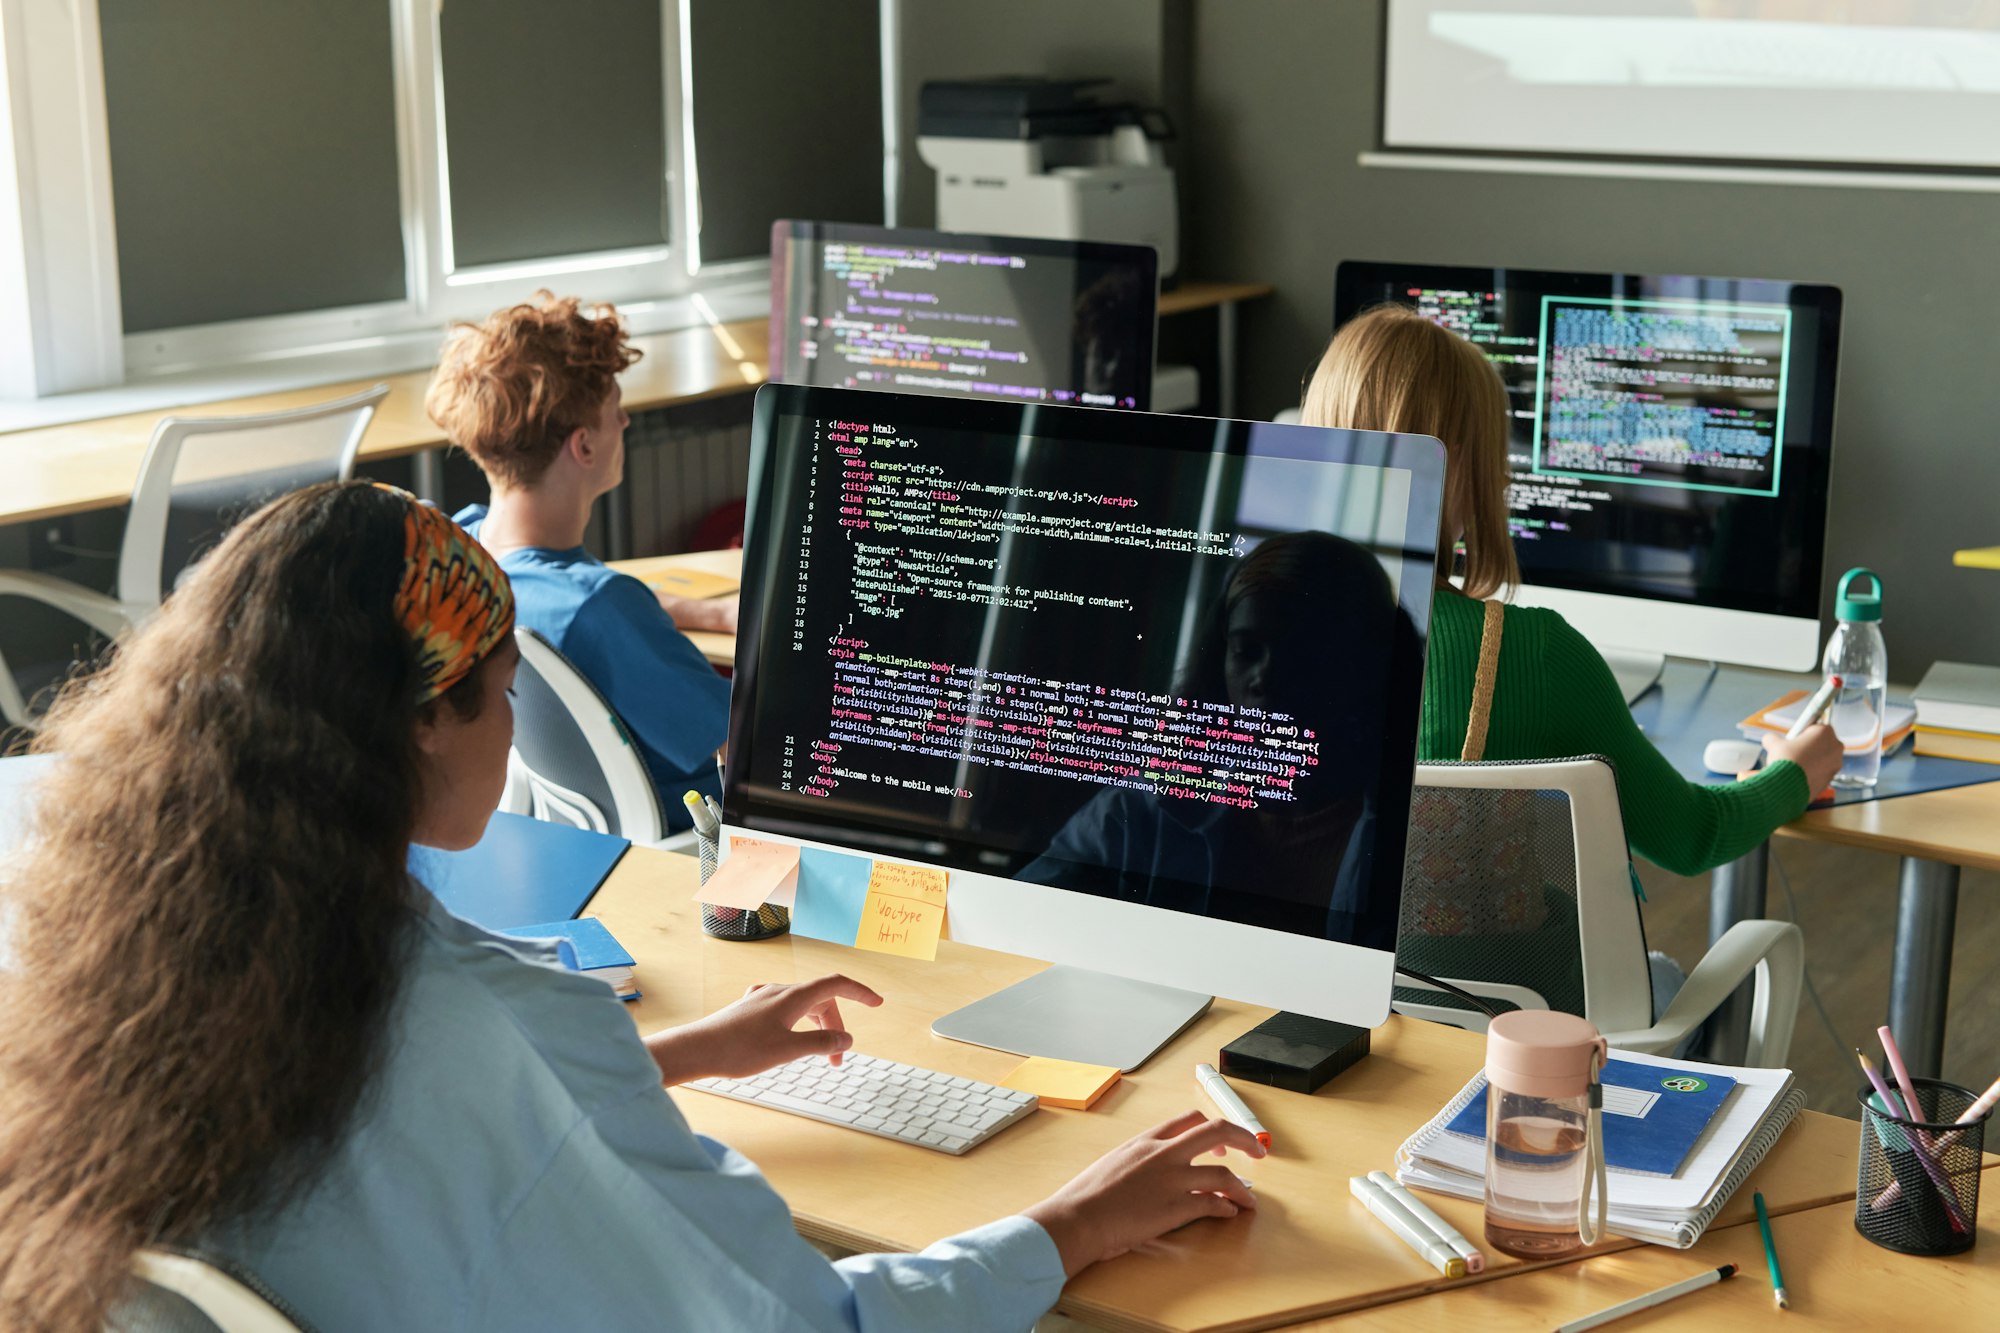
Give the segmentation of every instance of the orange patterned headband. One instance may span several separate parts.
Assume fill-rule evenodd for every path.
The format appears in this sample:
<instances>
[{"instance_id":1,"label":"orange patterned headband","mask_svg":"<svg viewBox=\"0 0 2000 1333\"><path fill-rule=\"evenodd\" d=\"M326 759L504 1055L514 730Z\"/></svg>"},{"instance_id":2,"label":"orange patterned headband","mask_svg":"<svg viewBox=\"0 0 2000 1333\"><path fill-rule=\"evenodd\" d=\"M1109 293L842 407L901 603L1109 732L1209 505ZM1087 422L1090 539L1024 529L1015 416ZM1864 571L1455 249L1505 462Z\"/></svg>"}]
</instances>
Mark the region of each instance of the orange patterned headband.
<instances>
[{"instance_id":1,"label":"orange patterned headband","mask_svg":"<svg viewBox=\"0 0 2000 1333\"><path fill-rule=\"evenodd\" d=\"M417 648L421 681L417 697L418 704L437 699L466 677L513 630L514 600L507 577L484 548L446 515L396 488L383 486L405 500L404 571L394 604L395 615Z\"/></svg>"}]
</instances>

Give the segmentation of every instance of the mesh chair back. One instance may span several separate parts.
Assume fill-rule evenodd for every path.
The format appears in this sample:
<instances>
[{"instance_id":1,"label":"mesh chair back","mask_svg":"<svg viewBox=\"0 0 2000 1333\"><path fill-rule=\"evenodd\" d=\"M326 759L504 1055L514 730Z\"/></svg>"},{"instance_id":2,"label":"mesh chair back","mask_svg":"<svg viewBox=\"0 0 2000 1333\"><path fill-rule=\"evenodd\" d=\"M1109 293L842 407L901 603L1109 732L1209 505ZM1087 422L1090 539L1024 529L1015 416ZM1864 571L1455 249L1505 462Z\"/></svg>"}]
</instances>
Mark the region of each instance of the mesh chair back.
<instances>
[{"instance_id":1,"label":"mesh chair back","mask_svg":"<svg viewBox=\"0 0 2000 1333\"><path fill-rule=\"evenodd\" d=\"M184 572L237 522L272 499L307 485L350 477L361 437L389 387L379 385L362 393L305 408L253 416L218 418L166 418L159 423L136 484L120 564L120 600L144 606L158 605Z\"/></svg>"},{"instance_id":2,"label":"mesh chair back","mask_svg":"<svg viewBox=\"0 0 2000 1333\"><path fill-rule=\"evenodd\" d=\"M1396 952L1399 962L1433 977L1524 986L1540 994L1551 1009L1584 1015L1585 999L1572 802L1561 790L1419 787L1414 792ZM1469 1006L1450 994L1397 988L1395 999L1469 1010Z\"/></svg>"}]
</instances>

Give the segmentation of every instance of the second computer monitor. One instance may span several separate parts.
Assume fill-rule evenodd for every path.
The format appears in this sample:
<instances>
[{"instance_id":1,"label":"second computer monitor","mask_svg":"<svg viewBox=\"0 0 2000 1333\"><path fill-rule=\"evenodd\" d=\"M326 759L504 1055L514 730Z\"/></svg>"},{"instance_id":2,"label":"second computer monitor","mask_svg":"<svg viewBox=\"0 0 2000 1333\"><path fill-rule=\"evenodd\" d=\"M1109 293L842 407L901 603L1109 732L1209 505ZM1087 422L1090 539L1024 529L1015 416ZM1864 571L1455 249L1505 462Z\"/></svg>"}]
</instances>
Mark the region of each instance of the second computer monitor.
<instances>
[{"instance_id":1,"label":"second computer monitor","mask_svg":"<svg viewBox=\"0 0 2000 1333\"><path fill-rule=\"evenodd\" d=\"M1144 981L1372 1026L1388 1009L1442 486L1442 445L1427 437L769 385L757 394L742 616L723 807L735 828L949 869L953 939Z\"/></svg>"},{"instance_id":2,"label":"second computer monitor","mask_svg":"<svg viewBox=\"0 0 2000 1333\"><path fill-rule=\"evenodd\" d=\"M1841 297L1836 287L1774 280L1543 271L1347 261L1337 274L1335 327L1384 302L1403 305L1466 337L1489 356L1506 387L1510 419L1510 523L1524 581L1520 601L1557 607L1617 663L1617 650L1696 657L1783 669L1807 669L1816 659Z\"/></svg>"},{"instance_id":3,"label":"second computer monitor","mask_svg":"<svg viewBox=\"0 0 2000 1333\"><path fill-rule=\"evenodd\" d=\"M781 219L772 231L771 377L778 382L899 392L956 394L1019 401L1146 410L1151 404L1157 300L1157 258L1148 246L985 236Z\"/></svg>"}]
</instances>

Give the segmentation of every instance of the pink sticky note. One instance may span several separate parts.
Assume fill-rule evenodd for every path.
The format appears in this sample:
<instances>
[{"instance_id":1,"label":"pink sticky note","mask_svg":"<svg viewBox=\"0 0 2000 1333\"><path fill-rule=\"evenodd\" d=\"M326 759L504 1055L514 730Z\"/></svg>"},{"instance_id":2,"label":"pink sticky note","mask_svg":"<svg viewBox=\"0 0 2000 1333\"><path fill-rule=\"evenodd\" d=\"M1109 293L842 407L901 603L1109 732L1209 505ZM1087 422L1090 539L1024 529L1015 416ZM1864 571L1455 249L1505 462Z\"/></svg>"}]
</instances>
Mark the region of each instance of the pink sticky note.
<instances>
[{"instance_id":1,"label":"pink sticky note","mask_svg":"<svg viewBox=\"0 0 2000 1333\"><path fill-rule=\"evenodd\" d=\"M794 845L733 836L730 854L694 896L696 902L751 912L771 900L788 906L796 892L799 848Z\"/></svg>"}]
</instances>

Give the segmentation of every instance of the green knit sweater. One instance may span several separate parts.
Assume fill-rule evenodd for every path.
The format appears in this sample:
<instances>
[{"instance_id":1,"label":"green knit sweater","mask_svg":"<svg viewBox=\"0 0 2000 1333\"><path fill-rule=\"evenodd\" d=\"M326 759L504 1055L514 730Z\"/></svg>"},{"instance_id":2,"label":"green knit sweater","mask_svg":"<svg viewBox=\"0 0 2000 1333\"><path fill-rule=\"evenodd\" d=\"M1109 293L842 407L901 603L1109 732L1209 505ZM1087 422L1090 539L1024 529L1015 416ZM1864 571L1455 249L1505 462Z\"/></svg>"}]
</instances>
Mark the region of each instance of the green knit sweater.
<instances>
[{"instance_id":1,"label":"green knit sweater","mask_svg":"<svg viewBox=\"0 0 2000 1333\"><path fill-rule=\"evenodd\" d=\"M1803 813L1810 799L1804 771L1789 761L1777 761L1749 780L1710 786L1684 780L1637 727L1605 661L1556 611L1508 605L1483 759L1534 760L1602 753L1614 762L1627 837L1634 851L1673 873L1690 876L1737 858L1766 838L1777 826ZM1440 586L1434 599L1418 751L1421 762L1456 761L1463 751L1482 632L1483 604Z\"/></svg>"}]
</instances>

